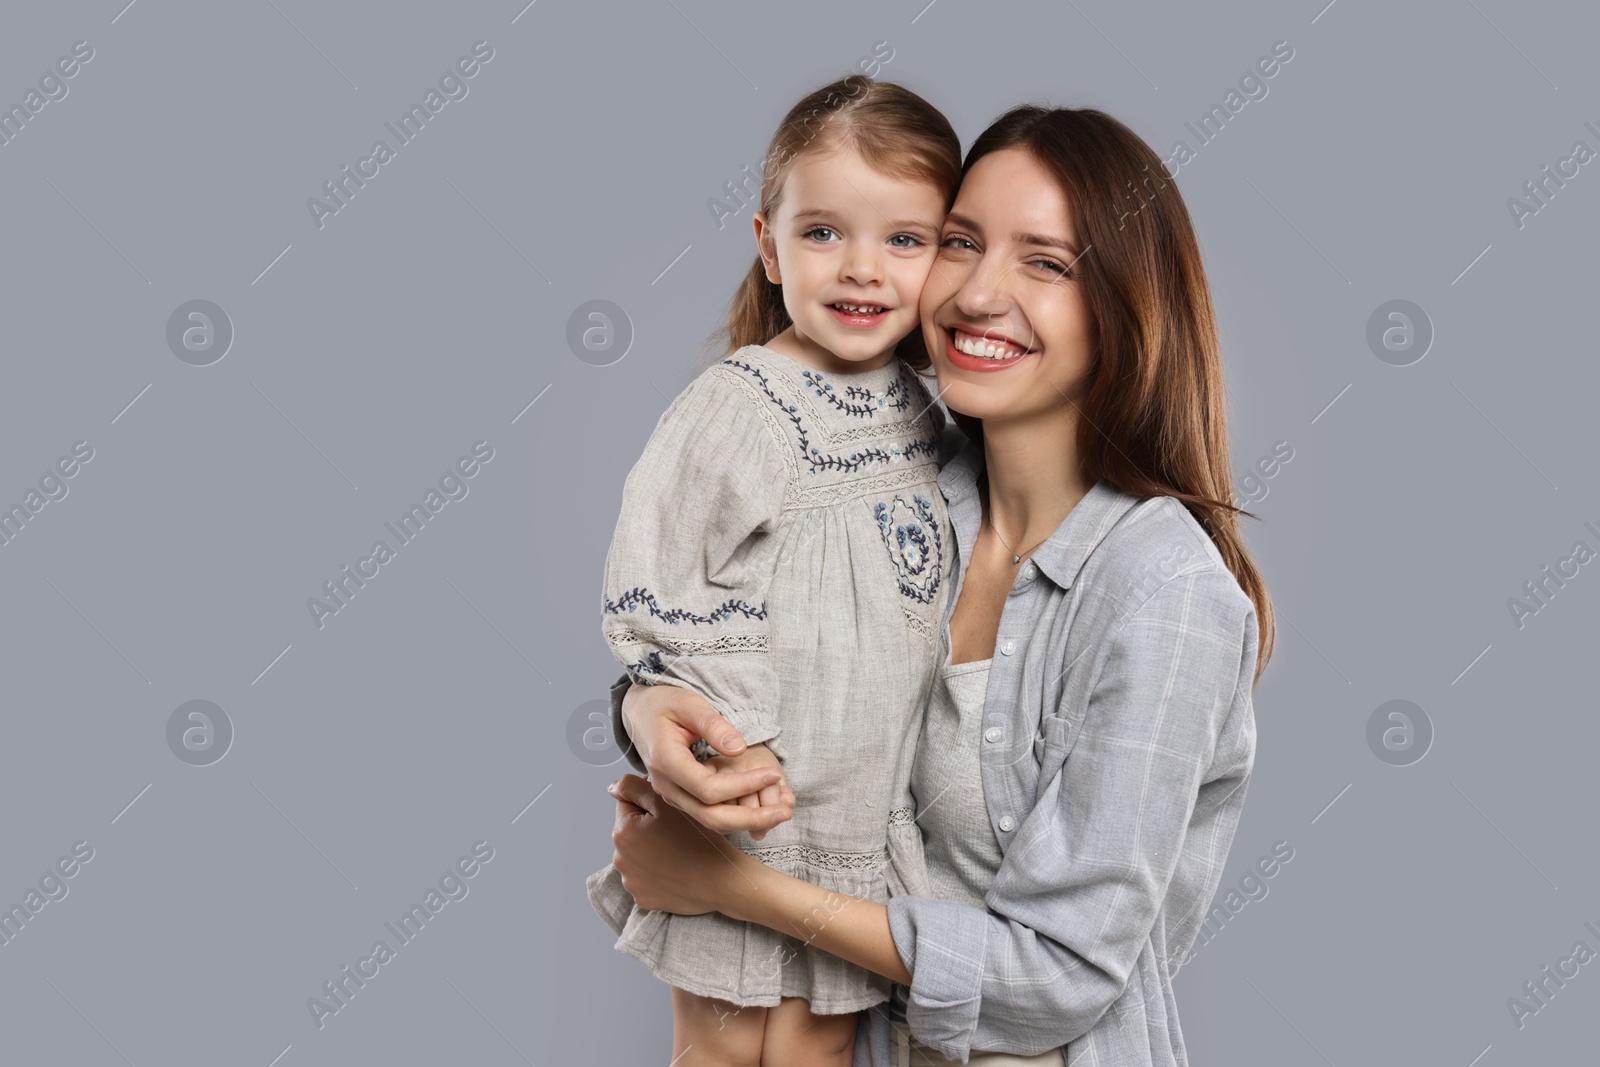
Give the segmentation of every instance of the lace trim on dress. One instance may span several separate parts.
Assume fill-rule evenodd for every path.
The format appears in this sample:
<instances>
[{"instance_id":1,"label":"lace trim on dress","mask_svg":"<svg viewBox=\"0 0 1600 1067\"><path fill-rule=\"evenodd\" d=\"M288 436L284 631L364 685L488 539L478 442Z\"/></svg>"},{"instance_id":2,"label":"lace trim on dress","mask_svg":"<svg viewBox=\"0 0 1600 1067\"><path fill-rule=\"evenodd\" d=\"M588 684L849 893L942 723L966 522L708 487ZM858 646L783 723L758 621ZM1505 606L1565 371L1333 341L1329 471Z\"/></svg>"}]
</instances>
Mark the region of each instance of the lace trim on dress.
<instances>
[{"instance_id":1,"label":"lace trim on dress","mask_svg":"<svg viewBox=\"0 0 1600 1067\"><path fill-rule=\"evenodd\" d=\"M929 622L908 606L903 606L903 613L909 628L923 638L931 643L934 641L933 628Z\"/></svg>"},{"instance_id":2,"label":"lace trim on dress","mask_svg":"<svg viewBox=\"0 0 1600 1067\"><path fill-rule=\"evenodd\" d=\"M787 845L744 849L747 854L771 866L776 862L799 861L814 868L833 871L856 870L872 870L883 867L888 861L887 848L856 852L843 852L820 849L804 844Z\"/></svg>"},{"instance_id":3,"label":"lace trim on dress","mask_svg":"<svg viewBox=\"0 0 1600 1067\"><path fill-rule=\"evenodd\" d=\"M607 642L614 648L623 648L634 645L653 645L675 655L695 655L767 650L768 643L766 634L724 634L714 638L688 640L653 634L630 628L609 630L606 634Z\"/></svg>"},{"instance_id":4,"label":"lace trim on dress","mask_svg":"<svg viewBox=\"0 0 1600 1067\"><path fill-rule=\"evenodd\" d=\"M802 488L792 491L786 496L784 510L824 506L844 500L931 480L937 469L937 463L924 463L919 465L834 484Z\"/></svg>"},{"instance_id":5,"label":"lace trim on dress","mask_svg":"<svg viewBox=\"0 0 1600 1067\"><path fill-rule=\"evenodd\" d=\"M908 807L892 809L889 814L888 821L888 826L900 826L913 824L915 820L915 809Z\"/></svg>"}]
</instances>

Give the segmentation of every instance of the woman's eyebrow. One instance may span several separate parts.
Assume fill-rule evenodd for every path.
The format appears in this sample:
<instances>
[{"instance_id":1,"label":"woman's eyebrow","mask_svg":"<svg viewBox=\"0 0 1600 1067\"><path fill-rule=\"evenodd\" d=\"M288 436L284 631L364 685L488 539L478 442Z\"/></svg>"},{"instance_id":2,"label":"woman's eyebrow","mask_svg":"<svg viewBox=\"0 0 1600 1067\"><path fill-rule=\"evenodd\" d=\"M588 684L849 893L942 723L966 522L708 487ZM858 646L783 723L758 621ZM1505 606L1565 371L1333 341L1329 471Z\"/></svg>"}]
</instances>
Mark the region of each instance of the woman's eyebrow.
<instances>
[{"instance_id":1,"label":"woman's eyebrow","mask_svg":"<svg viewBox=\"0 0 1600 1067\"><path fill-rule=\"evenodd\" d=\"M1019 233L1012 236L1019 243L1032 246L1054 248L1064 251L1075 258L1078 254L1076 247L1070 242L1065 239L1030 233Z\"/></svg>"},{"instance_id":2,"label":"woman's eyebrow","mask_svg":"<svg viewBox=\"0 0 1600 1067\"><path fill-rule=\"evenodd\" d=\"M1038 247L1055 248L1066 252L1075 258L1079 253L1075 245L1071 242L1061 238L1026 232L1017 232L1012 235L1014 241L1021 244ZM961 214L952 212L946 218L946 224L969 230L978 236L982 236L982 229L975 220Z\"/></svg>"},{"instance_id":3,"label":"woman's eyebrow","mask_svg":"<svg viewBox=\"0 0 1600 1067\"><path fill-rule=\"evenodd\" d=\"M968 217L955 212L949 212L945 220L946 225L954 225L963 229L969 230L981 236L982 229L976 221Z\"/></svg>"}]
</instances>

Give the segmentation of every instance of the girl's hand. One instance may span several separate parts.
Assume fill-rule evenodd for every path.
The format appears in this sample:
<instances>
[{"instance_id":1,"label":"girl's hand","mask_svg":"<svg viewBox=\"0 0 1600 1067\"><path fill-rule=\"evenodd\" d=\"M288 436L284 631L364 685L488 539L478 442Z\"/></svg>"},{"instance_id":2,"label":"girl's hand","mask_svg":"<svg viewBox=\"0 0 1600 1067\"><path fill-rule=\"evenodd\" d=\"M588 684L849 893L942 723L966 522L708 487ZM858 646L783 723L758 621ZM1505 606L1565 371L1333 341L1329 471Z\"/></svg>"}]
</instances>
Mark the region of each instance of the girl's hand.
<instances>
[{"instance_id":1,"label":"girl's hand","mask_svg":"<svg viewBox=\"0 0 1600 1067\"><path fill-rule=\"evenodd\" d=\"M717 910L726 897L729 878L740 877L739 863L754 862L725 839L701 828L665 800L643 778L629 773L607 787L618 802L613 834L615 866L623 884L640 908L682 914L701 914Z\"/></svg>"},{"instance_id":2,"label":"girl's hand","mask_svg":"<svg viewBox=\"0 0 1600 1067\"><path fill-rule=\"evenodd\" d=\"M765 744L759 743L748 747L737 756L711 756L703 763L719 774L734 773L771 767L781 771L781 763ZM724 804L752 808L782 808L784 820L791 816L794 799L791 792L785 802L786 784L781 782L763 787L757 792L726 800ZM767 835L768 829L750 830L751 839L761 840Z\"/></svg>"},{"instance_id":3,"label":"girl's hand","mask_svg":"<svg viewBox=\"0 0 1600 1067\"><path fill-rule=\"evenodd\" d=\"M703 764L696 760L690 746L701 737L727 758L743 755L747 747L732 726L697 692L670 684L632 685L624 695L622 714L628 736L644 763L655 792L700 824L720 836L737 831L764 832L791 815L795 800L775 762L745 770L740 766L713 766L713 759ZM775 784L780 794L769 804L761 791ZM726 802L756 794L759 806Z\"/></svg>"}]
</instances>

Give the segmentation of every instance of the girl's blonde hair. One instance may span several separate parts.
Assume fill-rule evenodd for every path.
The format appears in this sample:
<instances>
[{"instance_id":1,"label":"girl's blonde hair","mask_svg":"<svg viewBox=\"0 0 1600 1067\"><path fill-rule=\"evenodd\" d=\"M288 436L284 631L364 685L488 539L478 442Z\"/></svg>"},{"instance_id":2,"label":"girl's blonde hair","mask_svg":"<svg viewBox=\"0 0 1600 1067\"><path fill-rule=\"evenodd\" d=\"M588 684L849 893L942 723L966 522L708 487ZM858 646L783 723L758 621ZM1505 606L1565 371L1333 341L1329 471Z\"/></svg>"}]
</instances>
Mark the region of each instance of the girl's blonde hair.
<instances>
[{"instance_id":1,"label":"girl's blonde hair","mask_svg":"<svg viewBox=\"0 0 1600 1067\"><path fill-rule=\"evenodd\" d=\"M770 142L761 175L760 209L770 219L780 204L789 167L802 153L854 148L872 168L898 179L929 182L943 193L946 212L953 202L962 174L960 140L944 115L920 96L902 85L853 74L818 88L798 101L788 112ZM730 302L727 324L711 336L712 352L704 359L707 365L746 345L766 343L793 324L783 304L782 287L769 281L759 254ZM919 328L900 341L895 352L915 369L925 370L931 365Z\"/></svg>"}]
</instances>

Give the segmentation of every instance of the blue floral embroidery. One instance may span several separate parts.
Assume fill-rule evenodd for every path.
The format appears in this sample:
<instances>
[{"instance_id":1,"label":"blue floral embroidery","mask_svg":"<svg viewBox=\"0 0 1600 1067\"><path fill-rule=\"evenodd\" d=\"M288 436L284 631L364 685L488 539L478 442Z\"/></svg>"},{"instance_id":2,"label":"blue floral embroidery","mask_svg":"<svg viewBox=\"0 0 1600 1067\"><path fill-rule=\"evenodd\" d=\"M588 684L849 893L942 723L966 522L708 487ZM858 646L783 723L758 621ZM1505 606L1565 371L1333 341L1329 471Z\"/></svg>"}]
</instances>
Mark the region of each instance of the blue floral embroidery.
<instances>
[{"instance_id":1,"label":"blue floral embroidery","mask_svg":"<svg viewBox=\"0 0 1600 1067\"><path fill-rule=\"evenodd\" d=\"M766 619L766 607L765 602L758 608L743 600L730 599L712 609L708 615L702 615L680 608L664 610L660 607L654 595L644 588L636 587L621 595L615 602L609 597L604 597L604 612L609 613L634 612L641 604L647 607L650 614L675 626L684 621L697 625L729 620L736 614L749 618Z\"/></svg>"},{"instance_id":2,"label":"blue floral embroidery","mask_svg":"<svg viewBox=\"0 0 1600 1067\"><path fill-rule=\"evenodd\" d=\"M814 475L823 470L850 472L862 469L873 463L889 463L896 459L913 459L922 454L934 457L938 455L938 438L933 436L916 439L903 447L897 446L887 448L873 447L844 456L826 454L811 444L804 424L798 414L798 406L786 402L774 393L764 374L757 367L728 357L720 362L740 369L753 376L758 387L784 414L796 428L799 438L798 446L802 457L810 467L809 473Z\"/></svg>"},{"instance_id":3,"label":"blue floral embroidery","mask_svg":"<svg viewBox=\"0 0 1600 1067\"><path fill-rule=\"evenodd\" d=\"M853 384L846 386L842 399L835 391L832 384L819 373L808 369L802 372L804 378L815 394L828 402L841 412L858 417L874 417L878 410L886 409L900 411L906 408L910 401L903 379L898 377L889 385L882 396L878 396L869 388Z\"/></svg>"},{"instance_id":4,"label":"blue floral embroidery","mask_svg":"<svg viewBox=\"0 0 1600 1067\"><path fill-rule=\"evenodd\" d=\"M922 604L932 604L941 579L942 559L942 535L938 518L928 500L913 492L911 504L896 493L892 503L878 502L871 505L886 547L896 571L900 592Z\"/></svg>"},{"instance_id":5,"label":"blue floral embroidery","mask_svg":"<svg viewBox=\"0 0 1600 1067\"><path fill-rule=\"evenodd\" d=\"M662 660L660 651L651 651L645 660L632 663L627 665L628 669L634 670L642 675L649 675L664 674L666 670L666 663Z\"/></svg>"}]
</instances>

